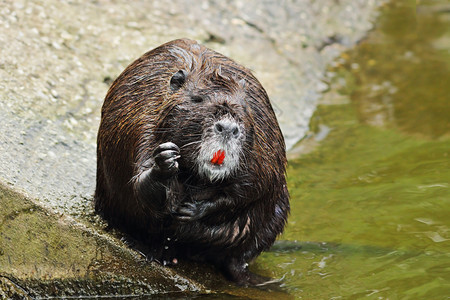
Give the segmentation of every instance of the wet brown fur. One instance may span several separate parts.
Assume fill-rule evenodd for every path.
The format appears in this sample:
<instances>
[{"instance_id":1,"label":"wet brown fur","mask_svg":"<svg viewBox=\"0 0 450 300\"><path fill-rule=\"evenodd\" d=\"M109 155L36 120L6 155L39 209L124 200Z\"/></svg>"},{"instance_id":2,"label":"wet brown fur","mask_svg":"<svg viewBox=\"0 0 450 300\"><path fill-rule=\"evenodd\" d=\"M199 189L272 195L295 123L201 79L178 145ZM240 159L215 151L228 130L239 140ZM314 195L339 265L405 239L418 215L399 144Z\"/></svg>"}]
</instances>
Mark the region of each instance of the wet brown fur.
<instances>
[{"instance_id":1,"label":"wet brown fur","mask_svg":"<svg viewBox=\"0 0 450 300\"><path fill-rule=\"evenodd\" d=\"M97 185L95 195L95 208L110 224L123 230L148 244L154 251L155 259L163 259L164 246L172 250L170 255L210 261L222 269L229 278L240 283L256 282L246 269L246 263L271 246L284 227L289 210L288 194L286 186L285 171L286 162L284 141L266 92L250 71L224 56L190 40L182 39L164 44L145 54L126 68L109 89L102 108L102 117L98 135ZM237 172L225 180L211 183L196 176L192 163L201 142L202 127L199 123L214 117L213 108L217 115L223 110L231 114L242 123L245 130L245 140ZM139 193L140 176L149 168L153 150L159 145L169 141L180 146L179 173L165 183L165 190L158 195L144 197ZM204 217L187 222L179 222L176 216L178 208L186 202L202 203L200 208L212 212ZM169 87L171 78L178 70L185 70L188 75L183 87L174 92ZM199 105L194 109L186 103L186 98L200 96L208 99L208 104Z\"/></svg>"}]
</instances>

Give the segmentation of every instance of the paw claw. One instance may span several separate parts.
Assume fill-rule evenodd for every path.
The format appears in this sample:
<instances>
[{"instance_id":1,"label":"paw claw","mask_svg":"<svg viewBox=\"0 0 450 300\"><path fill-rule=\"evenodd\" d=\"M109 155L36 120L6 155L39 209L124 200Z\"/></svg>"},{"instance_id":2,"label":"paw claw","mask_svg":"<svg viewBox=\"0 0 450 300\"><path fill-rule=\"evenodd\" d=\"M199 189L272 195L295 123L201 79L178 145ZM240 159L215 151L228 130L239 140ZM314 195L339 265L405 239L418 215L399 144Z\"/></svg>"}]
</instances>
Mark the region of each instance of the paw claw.
<instances>
[{"instance_id":1,"label":"paw claw","mask_svg":"<svg viewBox=\"0 0 450 300\"><path fill-rule=\"evenodd\" d=\"M167 142L160 145L154 150L153 155L154 160L156 169L166 177L174 176L178 171L178 167L179 165L177 159L181 158L180 153L179 147L175 144L171 142Z\"/></svg>"}]
</instances>

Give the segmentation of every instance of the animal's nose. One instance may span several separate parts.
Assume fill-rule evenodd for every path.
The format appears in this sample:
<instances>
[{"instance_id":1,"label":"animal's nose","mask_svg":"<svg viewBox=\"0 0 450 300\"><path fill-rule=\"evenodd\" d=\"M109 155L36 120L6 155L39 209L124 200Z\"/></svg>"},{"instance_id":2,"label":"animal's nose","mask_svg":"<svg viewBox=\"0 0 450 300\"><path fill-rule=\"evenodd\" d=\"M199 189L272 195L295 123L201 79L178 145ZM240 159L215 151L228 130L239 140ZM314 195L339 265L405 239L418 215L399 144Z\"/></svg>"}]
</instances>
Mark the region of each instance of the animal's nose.
<instances>
[{"instance_id":1,"label":"animal's nose","mask_svg":"<svg viewBox=\"0 0 450 300\"><path fill-rule=\"evenodd\" d=\"M225 119L226 120L221 120L216 122L214 126L214 131L218 134L224 137L229 138L238 138L240 135L240 131L239 126L237 122L231 120Z\"/></svg>"}]
</instances>

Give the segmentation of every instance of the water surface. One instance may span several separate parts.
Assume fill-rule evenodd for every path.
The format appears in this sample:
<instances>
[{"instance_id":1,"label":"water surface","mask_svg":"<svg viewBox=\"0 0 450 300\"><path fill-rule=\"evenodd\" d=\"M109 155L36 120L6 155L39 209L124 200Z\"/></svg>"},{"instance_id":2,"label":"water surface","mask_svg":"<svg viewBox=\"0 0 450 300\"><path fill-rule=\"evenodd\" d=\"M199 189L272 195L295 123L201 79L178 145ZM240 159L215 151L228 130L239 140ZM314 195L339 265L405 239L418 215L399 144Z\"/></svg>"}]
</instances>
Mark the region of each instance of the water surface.
<instances>
[{"instance_id":1,"label":"water surface","mask_svg":"<svg viewBox=\"0 0 450 300\"><path fill-rule=\"evenodd\" d=\"M344 54L330 70L331 89L322 102L312 120L310 137L303 140L298 149L304 150L290 161L288 173L292 210L287 230L271 251L262 255L252 267L258 272L277 277L284 277L284 288L297 298L310 299L450 299L450 80L449 76L450 6L444 1L411 1L393 1L384 7L376 30L353 50Z\"/></svg>"}]
</instances>

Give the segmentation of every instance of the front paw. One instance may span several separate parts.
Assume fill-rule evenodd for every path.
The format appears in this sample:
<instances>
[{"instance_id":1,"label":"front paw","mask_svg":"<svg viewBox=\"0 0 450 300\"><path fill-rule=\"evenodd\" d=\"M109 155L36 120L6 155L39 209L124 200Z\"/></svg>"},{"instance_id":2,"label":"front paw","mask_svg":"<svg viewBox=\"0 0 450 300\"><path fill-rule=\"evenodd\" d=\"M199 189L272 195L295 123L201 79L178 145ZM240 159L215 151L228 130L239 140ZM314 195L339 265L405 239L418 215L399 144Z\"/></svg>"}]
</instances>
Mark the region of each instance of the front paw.
<instances>
[{"instance_id":1,"label":"front paw","mask_svg":"<svg viewBox=\"0 0 450 300\"><path fill-rule=\"evenodd\" d=\"M167 142L160 145L154 150L153 155L153 159L155 163L154 167L154 171L159 174L164 178L168 178L174 175L178 172L178 161L176 160L180 158L180 151L179 147L175 144L171 142Z\"/></svg>"},{"instance_id":2,"label":"front paw","mask_svg":"<svg viewBox=\"0 0 450 300\"><path fill-rule=\"evenodd\" d=\"M196 203L187 202L182 204L177 208L177 209L174 215L177 220L181 222L188 222L196 220L202 217L202 215L201 211Z\"/></svg>"}]
</instances>

